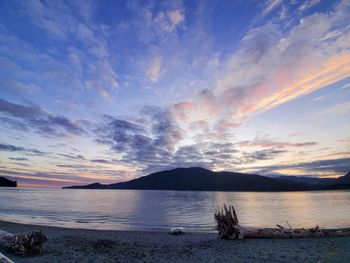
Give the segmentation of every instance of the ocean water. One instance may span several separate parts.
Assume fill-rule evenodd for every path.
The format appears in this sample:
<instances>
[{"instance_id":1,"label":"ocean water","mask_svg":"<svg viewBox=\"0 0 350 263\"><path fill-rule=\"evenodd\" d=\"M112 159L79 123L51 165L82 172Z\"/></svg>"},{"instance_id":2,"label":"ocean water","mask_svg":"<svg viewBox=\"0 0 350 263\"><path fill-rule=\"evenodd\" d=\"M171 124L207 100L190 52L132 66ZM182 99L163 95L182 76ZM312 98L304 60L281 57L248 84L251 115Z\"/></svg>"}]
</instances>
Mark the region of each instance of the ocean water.
<instances>
[{"instance_id":1,"label":"ocean water","mask_svg":"<svg viewBox=\"0 0 350 263\"><path fill-rule=\"evenodd\" d=\"M316 225L329 228L350 227L350 191L279 192L207 192L173 191L116 190L35 189L17 188L0 188L0 219L14 222L76 228L118 230L168 230L173 226L180 226L189 231L199 231L208 232L215 231L215 221L213 215L218 206L224 203L234 205L241 224L249 226L274 227L276 224L287 225L287 221L293 227L312 227Z\"/></svg>"}]
</instances>

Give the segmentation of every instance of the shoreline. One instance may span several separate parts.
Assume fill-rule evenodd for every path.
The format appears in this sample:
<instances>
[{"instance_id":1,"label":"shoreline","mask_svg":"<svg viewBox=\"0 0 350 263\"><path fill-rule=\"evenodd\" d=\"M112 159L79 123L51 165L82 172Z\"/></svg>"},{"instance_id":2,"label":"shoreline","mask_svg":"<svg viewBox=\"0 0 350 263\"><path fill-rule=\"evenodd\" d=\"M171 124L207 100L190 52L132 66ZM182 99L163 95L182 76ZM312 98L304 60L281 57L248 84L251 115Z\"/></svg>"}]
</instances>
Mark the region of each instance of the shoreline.
<instances>
[{"instance_id":1,"label":"shoreline","mask_svg":"<svg viewBox=\"0 0 350 263\"><path fill-rule=\"evenodd\" d=\"M45 245L43 255L27 257L14 256L0 249L0 251L16 262L104 262L347 262L350 257L350 237L332 238L278 239L260 239L226 240L219 239L217 233L191 232L176 237L167 232L151 231L129 231L107 230L76 229L14 223L0 220L0 229L13 233L36 231L42 231L49 239Z\"/></svg>"}]
</instances>

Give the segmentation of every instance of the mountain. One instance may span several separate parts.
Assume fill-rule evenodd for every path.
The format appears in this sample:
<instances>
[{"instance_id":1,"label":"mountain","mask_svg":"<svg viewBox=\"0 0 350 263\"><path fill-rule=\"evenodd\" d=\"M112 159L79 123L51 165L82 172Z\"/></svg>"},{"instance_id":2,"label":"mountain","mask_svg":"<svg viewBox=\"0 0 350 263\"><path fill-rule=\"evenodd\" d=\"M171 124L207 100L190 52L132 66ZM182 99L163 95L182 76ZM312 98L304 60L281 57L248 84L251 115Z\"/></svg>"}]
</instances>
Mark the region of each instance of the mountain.
<instances>
[{"instance_id":1,"label":"mountain","mask_svg":"<svg viewBox=\"0 0 350 263\"><path fill-rule=\"evenodd\" d=\"M296 176L279 176L274 178L281 180L288 180L296 182L309 184L314 185L330 185L336 182L336 178L320 178L314 177Z\"/></svg>"},{"instance_id":2,"label":"mountain","mask_svg":"<svg viewBox=\"0 0 350 263\"><path fill-rule=\"evenodd\" d=\"M171 170L158 172L126 182L104 185L98 183L82 186L75 186L65 187L63 188L76 189L129 189L152 190L180 190L203 191L291 191L312 190L315 188L308 184L286 180L280 180L258 175L229 172L215 172L199 167L194 167L190 168L178 168Z\"/></svg>"},{"instance_id":3,"label":"mountain","mask_svg":"<svg viewBox=\"0 0 350 263\"><path fill-rule=\"evenodd\" d=\"M336 178L333 184L325 187L325 189L329 190L340 189L350 189L350 173L349 171L346 175Z\"/></svg>"},{"instance_id":4,"label":"mountain","mask_svg":"<svg viewBox=\"0 0 350 263\"><path fill-rule=\"evenodd\" d=\"M4 177L0 177L0 187L17 187L17 183L16 181L12 181L7 179Z\"/></svg>"},{"instance_id":5,"label":"mountain","mask_svg":"<svg viewBox=\"0 0 350 263\"><path fill-rule=\"evenodd\" d=\"M321 190L350 189L350 173L349 171L346 175L338 177L339 178L321 178L309 177L287 176L282 176L276 177L276 179L281 180L286 180L293 181L295 182L308 184L318 188Z\"/></svg>"},{"instance_id":6,"label":"mountain","mask_svg":"<svg viewBox=\"0 0 350 263\"><path fill-rule=\"evenodd\" d=\"M347 174L338 178L337 177L337 182L340 183L350 183L350 172L347 173Z\"/></svg>"}]
</instances>

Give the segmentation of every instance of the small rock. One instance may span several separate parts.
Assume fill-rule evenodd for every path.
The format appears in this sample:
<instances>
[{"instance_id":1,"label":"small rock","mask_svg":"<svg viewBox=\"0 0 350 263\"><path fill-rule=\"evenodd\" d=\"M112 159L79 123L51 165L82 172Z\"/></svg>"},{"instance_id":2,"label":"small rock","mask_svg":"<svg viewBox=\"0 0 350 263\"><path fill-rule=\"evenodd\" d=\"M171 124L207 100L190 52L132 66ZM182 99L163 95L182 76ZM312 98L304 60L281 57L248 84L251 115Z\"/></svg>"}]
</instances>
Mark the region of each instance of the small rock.
<instances>
[{"instance_id":1,"label":"small rock","mask_svg":"<svg viewBox=\"0 0 350 263\"><path fill-rule=\"evenodd\" d=\"M185 228L179 227L173 227L172 229L171 227L170 233L174 235L180 235L185 234L184 229Z\"/></svg>"}]
</instances>

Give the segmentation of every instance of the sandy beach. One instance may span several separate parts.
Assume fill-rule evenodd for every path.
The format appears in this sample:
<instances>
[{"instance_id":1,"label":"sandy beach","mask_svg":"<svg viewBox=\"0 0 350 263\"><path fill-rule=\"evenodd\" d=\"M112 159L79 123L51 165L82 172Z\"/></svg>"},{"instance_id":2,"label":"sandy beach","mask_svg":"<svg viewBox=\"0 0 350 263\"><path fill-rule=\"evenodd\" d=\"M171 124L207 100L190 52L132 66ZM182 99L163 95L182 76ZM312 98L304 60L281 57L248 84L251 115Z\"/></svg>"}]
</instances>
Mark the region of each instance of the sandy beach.
<instances>
[{"instance_id":1,"label":"sandy beach","mask_svg":"<svg viewBox=\"0 0 350 263\"><path fill-rule=\"evenodd\" d=\"M11 255L2 250L2 252L16 262L118 262L350 262L350 238L304 239L249 239L237 241L220 240L215 233L189 233L179 236L174 236L164 232L109 231L62 228L20 224L0 221L0 228L13 233L42 230L50 240L45 245L45 251L43 255L30 257L19 257Z\"/></svg>"}]
</instances>

